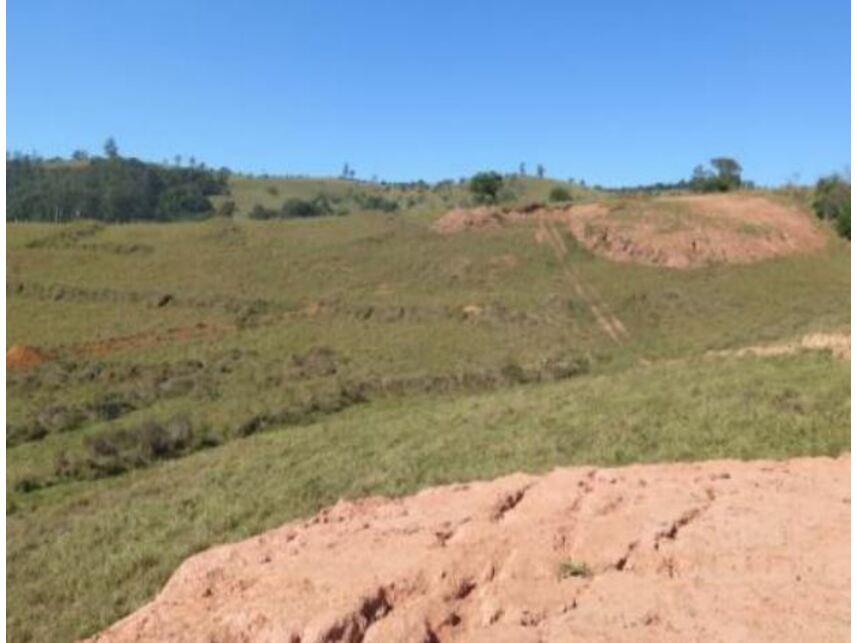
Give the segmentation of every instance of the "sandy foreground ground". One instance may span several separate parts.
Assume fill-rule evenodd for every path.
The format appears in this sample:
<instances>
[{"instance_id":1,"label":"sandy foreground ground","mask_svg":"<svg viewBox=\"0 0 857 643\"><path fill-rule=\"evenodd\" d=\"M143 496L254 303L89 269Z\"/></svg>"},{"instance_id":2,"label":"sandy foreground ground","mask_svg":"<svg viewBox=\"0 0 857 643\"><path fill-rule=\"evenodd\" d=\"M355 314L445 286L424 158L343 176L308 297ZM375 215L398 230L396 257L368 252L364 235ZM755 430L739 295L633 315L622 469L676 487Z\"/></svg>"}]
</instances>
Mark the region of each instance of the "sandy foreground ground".
<instances>
[{"instance_id":1,"label":"sandy foreground ground","mask_svg":"<svg viewBox=\"0 0 857 643\"><path fill-rule=\"evenodd\" d=\"M850 454L835 458L808 458L785 461L717 461L694 464L638 465L615 469L565 468L543 476L517 474L490 481L433 488L403 499L374 498L336 504L309 520L294 522L242 542L212 548L185 561L155 600L93 639L99 641L279 641L307 643L322 641L504 642L567 641L846 641L850 633Z\"/></svg>"}]
</instances>

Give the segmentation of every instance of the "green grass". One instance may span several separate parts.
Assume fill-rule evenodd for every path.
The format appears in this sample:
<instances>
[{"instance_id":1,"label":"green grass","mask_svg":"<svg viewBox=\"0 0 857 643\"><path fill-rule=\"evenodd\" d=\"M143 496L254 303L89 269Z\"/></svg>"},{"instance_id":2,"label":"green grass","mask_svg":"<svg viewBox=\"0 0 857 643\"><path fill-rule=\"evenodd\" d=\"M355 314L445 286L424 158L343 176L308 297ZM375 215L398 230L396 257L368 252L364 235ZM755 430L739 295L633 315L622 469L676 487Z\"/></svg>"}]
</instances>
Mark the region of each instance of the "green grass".
<instances>
[{"instance_id":1,"label":"green grass","mask_svg":"<svg viewBox=\"0 0 857 643\"><path fill-rule=\"evenodd\" d=\"M311 512L340 498L371 494L405 494L427 485L493 477L519 470L538 472L562 465L585 464L614 465L639 462L735 457L739 458L837 454L849 448L849 366L822 353L767 359L698 360L636 368L621 373L475 395L389 400L350 410L315 424L261 434L114 479L64 485L14 497L15 509L8 517L8 623L12 640L54 640L92 633L150 598L184 557L213 543L242 538Z\"/></svg>"},{"instance_id":2,"label":"green grass","mask_svg":"<svg viewBox=\"0 0 857 643\"><path fill-rule=\"evenodd\" d=\"M607 337L551 252L534 241L535 225L521 224L483 232L440 237L429 226L440 211L463 195L456 185L445 198L429 191L424 200L398 214L363 213L305 221L228 221L110 226L7 224L7 344L31 344L50 351L56 359L32 370L8 372L6 440L55 417L86 413L79 426L53 425L42 439L7 446L7 621L10 640L61 640L91 634L149 599L185 556L212 544L243 537L312 512L342 496L408 493L428 485L568 465L840 453L849 448L849 365L817 352L774 358L706 359L704 352L793 339L810 332L849 328L850 251L833 236L824 251L751 264L682 271L609 262L592 256L567 233L568 261L580 279L627 328L630 337L619 344ZM90 459L92 436L185 415L197 430L207 427L223 444L107 478L62 475L57 461ZM350 181L277 180L277 203L289 197L356 188ZM268 193L266 182L234 179L233 195L243 206ZM108 393L134 407L109 421L97 413ZM240 428L256 417L282 417L285 409L294 421L270 423L247 438ZM523 181L520 199L536 198L556 183ZM135 337L103 354L88 352L93 342ZM338 404L355 385L365 391L365 402ZM586 365L557 375L555 364ZM330 355L330 364L313 365L313 355ZM476 317L463 314L467 306L479 306ZM156 304L165 293L173 297L166 306Z\"/></svg>"}]
</instances>

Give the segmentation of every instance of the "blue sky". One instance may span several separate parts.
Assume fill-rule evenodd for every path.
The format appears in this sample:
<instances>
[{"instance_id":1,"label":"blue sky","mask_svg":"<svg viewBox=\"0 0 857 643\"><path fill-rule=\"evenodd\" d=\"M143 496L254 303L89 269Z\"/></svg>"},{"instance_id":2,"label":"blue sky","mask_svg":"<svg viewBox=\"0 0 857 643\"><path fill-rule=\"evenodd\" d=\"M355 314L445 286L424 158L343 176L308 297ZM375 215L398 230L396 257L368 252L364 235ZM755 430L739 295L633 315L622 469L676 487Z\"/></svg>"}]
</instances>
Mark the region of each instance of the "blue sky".
<instances>
[{"instance_id":1,"label":"blue sky","mask_svg":"<svg viewBox=\"0 0 857 643\"><path fill-rule=\"evenodd\" d=\"M745 177L764 184L781 183L796 174L805 182L850 163L850 6L848 1L590 2L258 2L9 0L7 7L7 148L66 155L77 147L97 151L108 136L115 136L123 153L157 161L177 154L244 171L332 175L348 160L360 176L397 180L460 177L481 169L515 170L520 162L544 164L550 176L618 186L687 177L695 164L716 155L733 155L744 165Z\"/></svg>"}]
</instances>

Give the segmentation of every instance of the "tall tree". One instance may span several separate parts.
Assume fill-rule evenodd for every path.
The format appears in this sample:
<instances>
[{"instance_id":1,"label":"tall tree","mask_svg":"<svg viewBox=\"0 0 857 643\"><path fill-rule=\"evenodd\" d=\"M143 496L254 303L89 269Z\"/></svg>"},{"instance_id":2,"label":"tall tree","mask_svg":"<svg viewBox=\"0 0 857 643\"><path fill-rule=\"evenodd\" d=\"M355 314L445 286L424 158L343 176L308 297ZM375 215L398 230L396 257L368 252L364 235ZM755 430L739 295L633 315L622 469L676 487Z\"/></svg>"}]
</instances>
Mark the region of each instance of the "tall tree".
<instances>
[{"instance_id":1,"label":"tall tree","mask_svg":"<svg viewBox=\"0 0 857 643\"><path fill-rule=\"evenodd\" d=\"M735 159L727 157L712 158L710 162L717 172L718 178L723 186L728 189L740 187L741 183L741 177L742 167Z\"/></svg>"},{"instance_id":2,"label":"tall tree","mask_svg":"<svg viewBox=\"0 0 857 643\"><path fill-rule=\"evenodd\" d=\"M107 158L114 159L118 157L119 153L118 146L114 138L111 135L106 141L104 145L104 151Z\"/></svg>"},{"instance_id":3,"label":"tall tree","mask_svg":"<svg viewBox=\"0 0 857 643\"><path fill-rule=\"evenodd\" d=\"M490 171L478 173L471 178L469 184L469 189L478 203L492 203L497 201L498 195L503 185L503 177L497 172Z\"/></svg>"}]
</instances>

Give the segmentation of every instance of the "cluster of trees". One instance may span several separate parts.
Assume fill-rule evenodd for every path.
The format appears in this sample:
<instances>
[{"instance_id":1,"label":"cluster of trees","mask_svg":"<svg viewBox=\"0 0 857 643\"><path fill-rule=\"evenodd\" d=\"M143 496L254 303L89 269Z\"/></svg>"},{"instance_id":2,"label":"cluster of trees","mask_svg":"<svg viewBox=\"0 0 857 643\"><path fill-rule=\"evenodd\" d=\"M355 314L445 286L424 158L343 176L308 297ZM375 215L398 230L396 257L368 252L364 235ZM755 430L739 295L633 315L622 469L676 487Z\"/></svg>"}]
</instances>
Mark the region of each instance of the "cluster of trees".
<instances>
[{"instance_id":1,"label":"cluster of trees","mask_svg":"<svg viewBox=\"0 0 857 643\"><path fill-rule=\"evenodd\" d=\"M51 221L56 222L85 218L111 222L142 220L162 221L201 218L209 215L213 209L208 196L227 193L228 170L213 171L202 166L182 167L168 167L121 156L114 140L110 138L105 145L103 157L84 158L79 154L74 163L66 161L45 161L37 156L16 154L6 164L7 188L7 220Z\"/></svg>"},{"instance_id":2,"label":"cluster of trees","mask_svg":"<svg viewBox=\"0 0 857 643\"><path fill-rule=\"evenodd\" d=\"M346 162L343 167L341 175L343 179L353 180L355 178L356 174L355 170Z\"/></svg>"},{"instance_id":3,"label":"cluster of trees","mask_svg":"<svg viewBox=\"0 0 857 643\"><path fill-rule=\"evenodd\" d=\"M658 194L665 191L684 190L690 189L690 182L686 180L682 180L677 182L660 182L649 184L633 186L615 187L605 187L597 184L593 186L594 189L611 193L620 194L628 193L641 194Z\"/></svg>"},{"instance_id":4,"label":"cluster of trees","mask_svg":"<svg viewBox=\"0 0 857 643\"><path fill-rule=\"evenodd\" d=\"M734 159L727 157L719 157L709 160L713 170L701 165L696 166L690 181L690 189L699 192L724 192L741 188L742 184L741 174L742 170L741 165Z\"/></svg>"},{"instance_id":5,"label":"cluster of trees","mask_svg":"<svg viewBox=\"0 0 857 643\"><path fill-rule=\"evenodd\" d=\"M475 201L481 204L496 203L501 190L504 184L503 176L497 172L494 171L478 172L470 179L468 187Z\"/></svg>"},{"instance_id":6,"label":"cluster of trees","mask_svg":"<svg viewBox=\"0 0 857 643\"><path fill-rule=\"evenodd\" d=\"M545 167L541 164L537 164L536 169L536 176L541 179L544 178L546 172ZM518 174L523 177L527 175L526 163L520 162Z\"/></svg>"},{"instance_id":7,"label":"cluster of trees","mask_svg":"<svg viewBox=\"0 0 857 643\"><path fill-rule=\"evenodd\" d=\"M840 175L832 175L818 180L815 188L813 200L813 208L819 218L832 222L840 235L850 240L850 215L851 211L850 200L850 182Z\"/></svg>"},{"instance_id":8,"label":"cluster of trees","mask_svg":"<svg viewBox=\"0 0 857 643\"><path fill-rule=\"evenodd\" d=\"M468 188L475 202L479 204L490 204L514 199L516 195L515 187L513 184L517 183L517 179L513 176L507 181L502 175L494 171L484 171L474 175L468 182ZM548 200L552 202L565 202L573 200L571 190L561 186L555 186L549 193Z\"/></svg>"}]
</instances>

